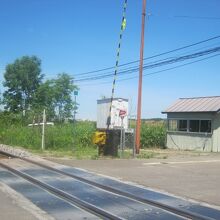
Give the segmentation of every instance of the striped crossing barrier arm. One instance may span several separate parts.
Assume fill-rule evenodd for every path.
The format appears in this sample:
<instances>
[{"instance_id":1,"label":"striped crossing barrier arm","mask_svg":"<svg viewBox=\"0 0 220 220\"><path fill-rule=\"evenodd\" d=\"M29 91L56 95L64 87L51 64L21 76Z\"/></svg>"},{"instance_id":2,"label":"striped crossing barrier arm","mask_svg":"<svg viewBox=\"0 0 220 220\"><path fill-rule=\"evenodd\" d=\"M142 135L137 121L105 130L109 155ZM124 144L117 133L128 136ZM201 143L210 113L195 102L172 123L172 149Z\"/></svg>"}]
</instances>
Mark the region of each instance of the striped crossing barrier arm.
<instances>
[{"instance_id":1,"label":"striped crossing barrier arm","mask_svg":"<svg viewBox=\"0 0 220 220\"><path fill-rule=\"evenodd\" d=\"M109 114L107 121L107 129L108 131L111 123L111 118L112 104L114 96L115 89L115 85L117 76L118 68L119 63L120 53L122 38L123 33L126 27L126 14L127 4L127 0L124 1L123 13L121 26L120 33L119 42L117 50L116 65L115 63L114 77L112 86L112 90L110 103Z\"/></svg>"}]
</instances>

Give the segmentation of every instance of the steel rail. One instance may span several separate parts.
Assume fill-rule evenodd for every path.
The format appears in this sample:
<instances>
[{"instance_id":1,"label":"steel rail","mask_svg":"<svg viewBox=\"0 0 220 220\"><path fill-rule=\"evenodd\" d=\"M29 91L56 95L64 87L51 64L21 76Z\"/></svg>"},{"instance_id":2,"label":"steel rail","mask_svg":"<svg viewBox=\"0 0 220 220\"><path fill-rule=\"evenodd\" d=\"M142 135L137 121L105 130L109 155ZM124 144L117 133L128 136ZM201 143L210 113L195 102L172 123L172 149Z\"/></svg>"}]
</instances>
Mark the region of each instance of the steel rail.
<instances>
[{"instance_id":1,"label":"steel rail","mask_svg":"<svg viewBox=\"0 0 220 220\"><path fill-rule=\"evenodd\" d=\"M66 201L82 209L99 217L103 219L118 220L123 220L123 219L108 212L91 204L81 200L76 197L54 187L38 180L34 178L29 175L15 169L1 162L0 161L0 166L12 173L20 177L45 190Z\"/></svg>"},{"instance_id":2,"label":"steel rail","mask_svg":"<svg viewBox=\"0 0 220 220\"><path fill-rule=\"evenodd\" d=\"M115 194L126 197L145 204L151 205L158 208L162 209L180 216L183 217L194 220L214 220L213 218L206 216L198 214L199 213L192 212L188 210L184 210L179 208L175 208L169 205L164 204L151 199L142 198L131 193L119 190L109 186L103 185L93 181L84 178L76 175L72 174L66 172L52 167L38 162L24 157L15 156L9 153L6 153L0 150L0 153L5 154L11 157L15 157L36 165L41 167L55 172L75 179L82 182L96 187Z\"/></svg>"}]
</instances>

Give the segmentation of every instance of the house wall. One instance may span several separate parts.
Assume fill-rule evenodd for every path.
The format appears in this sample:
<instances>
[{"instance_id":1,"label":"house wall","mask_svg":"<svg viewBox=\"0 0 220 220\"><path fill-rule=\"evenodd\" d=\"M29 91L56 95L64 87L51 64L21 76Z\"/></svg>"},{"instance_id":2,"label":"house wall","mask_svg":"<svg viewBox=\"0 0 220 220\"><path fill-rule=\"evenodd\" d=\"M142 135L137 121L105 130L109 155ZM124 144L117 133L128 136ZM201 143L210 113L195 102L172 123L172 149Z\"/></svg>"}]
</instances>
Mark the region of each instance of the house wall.
<instances>
[{"instance_id":1,"label":"house wall","mask_svg":"<svg viewBox=\"0 0 220 220\"><path fill-rule=\"evenodd\" d=\"M216 131L215 132L216 127L220 125L220 118L219 121L219 125L216 121L216 118L214 114L210 113L168 113L167 118L170 119L184 119L188 120L193 119L208 119L212 120L212 128L214 132L212 133L214 134L197 133L191 132L179 132L181 131L174 132L168 131L167 134L167 147L170 148L174 149L191 150L208 151L209 152L214 151L213 146L213 136L215 135ZM220 143L220 139L215 138L215 143ZM220 128L219 131L220 133Z\"/></svg>"},{"instance_id":2,"label":"house wall","mask_svg":"<svg viewBox=\"0 0 220 220\"><path fill-rule=\"evenodd\" d=\"M215 114L211 113L168 113L167 116L168 119L173 119L171 118L176 119L174 118L178 119L180 118L183 119L213 119L215 118Z\"/></svg>"},{"instance_id":3,"label":"house wall","mask_svg":"<svg viewBox=\"0 0 220 220\"><path fill-rule=\"evenodd\" d=\"M220 152L220 114L216 114L215 119L213 125L213 152Z\"/></svg>"},{"instance_id":4,"label":"house wall","mask_svg":"<svg viewBox=\"0 0 220 220\"><path fill-rule=\"evenodd\" d=\"M192 133L174 132L167 132L167 146L168 148L186 150L195 150L211 152L212 150L212 136L211 134L205 135L207 136L200 134L196 133Z\"/></svg>"}]
</instances>

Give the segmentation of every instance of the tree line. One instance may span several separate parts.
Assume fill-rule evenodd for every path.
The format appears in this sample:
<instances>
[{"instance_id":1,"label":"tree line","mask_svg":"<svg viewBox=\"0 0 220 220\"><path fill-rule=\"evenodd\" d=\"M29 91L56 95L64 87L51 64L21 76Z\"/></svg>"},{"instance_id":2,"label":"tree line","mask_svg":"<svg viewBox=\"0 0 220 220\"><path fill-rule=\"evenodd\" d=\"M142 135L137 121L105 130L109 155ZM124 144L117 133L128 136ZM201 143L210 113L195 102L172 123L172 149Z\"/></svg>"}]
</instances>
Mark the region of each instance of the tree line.
<instances>
[{"instance_id":1,"label":"tree line","mask_svg":"<svg viewBox=\"0 0 220 220\"><path fill-rule=\"evenodd\" d=\"M72 95L73 91L79 90L78 88L74 83L73 79L70 75L66 73L62 73L58 74L56 78L52 79L45 79L45 75L42 73L41 66L41 61L38 57L34 56L24 56L17 59L12 63L7 65L5 69L3 86L6 88L2 95L1 103L4 107L4 112L16 113L20 113L24 116L28 114L36 115L42 112L45 108L47 113L47 117L51 120L57 120L62 121L73 117L73 113L77 108L77 104L74 100Z\"/></svg>"}]
</instances>

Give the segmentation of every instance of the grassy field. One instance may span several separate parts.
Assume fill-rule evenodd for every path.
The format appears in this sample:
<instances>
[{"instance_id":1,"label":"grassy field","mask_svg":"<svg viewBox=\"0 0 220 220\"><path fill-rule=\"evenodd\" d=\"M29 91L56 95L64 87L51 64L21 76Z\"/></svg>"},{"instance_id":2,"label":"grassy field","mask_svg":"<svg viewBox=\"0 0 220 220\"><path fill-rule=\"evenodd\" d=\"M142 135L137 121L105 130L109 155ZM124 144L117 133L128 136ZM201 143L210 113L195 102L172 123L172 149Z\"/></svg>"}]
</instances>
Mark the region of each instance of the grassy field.
<instances>
[{"instance_id":1,"label":"grassy field","mask_svg":"<svg viewBox=\"0 0 220 220\"><path fill-rule=\"evenodd\" d=\"M82 158L97 158L97 148L92 142L92 137L95 131L95 123L91 122L80 122L72 124L58 124L54 126L46 126L45 133L45 150L46 151L42 152L41 147L42 128L37 126L31 127L24 126L21 124L5 125L1 122L0 131L0 143L1 143L13 146L19 146L23 147L28 150L40 154L50 154L56 156L62 156L66 155L71 157Z\"/></svg>"},{"instance_id":2,"label":"grassy field","mask_svg":"<svg viewBox=\"0 0 220 220\"><path fill-rule=\"evenodd\" d=\"M46 126L45 135L45 149L43 152L41 149L41 138L42 134L41 127L36 126L32 127L28 127L26 122L22 122L14 116L12 118L11 115L8 119L0 118L0 143L9 145L14 146L20 146L32 152L43 155L47 156L48 155L60 157L66 156L81 159L87 158L94 159L98 159L98 152L97 147L92 143L92 139L93 135L96 130L96 124L93 122L83 122L55 124L55 126ZM150 121L142 123L141 136L141 148L145 149L150 148L165 148L165 136L166 132L165 125L163 121L155 122ZM152 153L146 153L146 150L140 158L149 158L153 156ZM124 153L125 158L129 158L132 151L129 151Z\"/></svg>"}]
</instances>

